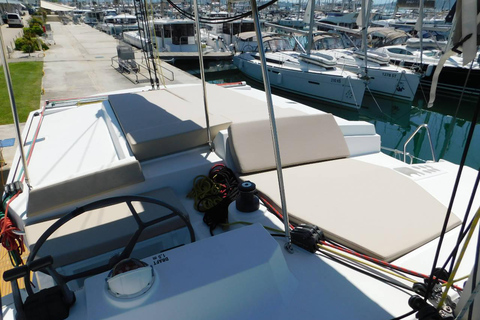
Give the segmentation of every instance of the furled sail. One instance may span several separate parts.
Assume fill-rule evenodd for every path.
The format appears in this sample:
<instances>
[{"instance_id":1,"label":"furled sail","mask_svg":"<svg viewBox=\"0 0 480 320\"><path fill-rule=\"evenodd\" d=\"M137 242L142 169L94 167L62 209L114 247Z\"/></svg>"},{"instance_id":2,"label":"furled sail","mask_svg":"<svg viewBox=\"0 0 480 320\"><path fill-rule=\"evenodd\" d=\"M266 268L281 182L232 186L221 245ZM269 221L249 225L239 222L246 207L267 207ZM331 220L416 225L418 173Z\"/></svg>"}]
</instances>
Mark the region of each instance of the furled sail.
<instances>
[{"instance_id":1,"label":"furled sail","mask_svg":"<svg viewBox=\"0 0 480 320\"><path fill-rule=\"evenodd\" d=\"M462 53L462 62L464 66L473 61L477 55L477 48L480 42L480 29L479 31L480 16L479 12L480 6L480 0L457 0L455 14L452 29L452 35L449 40L447 47L447 51L443 54L438 64L433 77L428 106L429 107L433 106L436 92L436 87L440 73L444 64L449 57L457 53Z\"/></svg>"},{"instance_id":2,"label":"furled sail","mask_svg":"<svg viewBox=\"0 0 480 320\"><path fill-rule=\"evenodd\" d=\"M303 22L308 25L310 25L311 13L311 11L312 1L308 0L310 1L307 1L307 5L305 11L303 19Z\"/></svg>"},{"instance_id":3,"label":"furled sail","mask_svg":"<svg viewBox=\"0 0 480 320\"><path fill-rule=\"evenodd\" d=\"M479 25L480 19L479 11L480 7L480 0L458 0L456 6L457 6L455 15L456 17L456 24L452 36L452 43L453 49L460 50L463 54L463 65L470 63L477 56L477 47L480 42L479 34L480 35Z\"/></svg>"}]
</instances>

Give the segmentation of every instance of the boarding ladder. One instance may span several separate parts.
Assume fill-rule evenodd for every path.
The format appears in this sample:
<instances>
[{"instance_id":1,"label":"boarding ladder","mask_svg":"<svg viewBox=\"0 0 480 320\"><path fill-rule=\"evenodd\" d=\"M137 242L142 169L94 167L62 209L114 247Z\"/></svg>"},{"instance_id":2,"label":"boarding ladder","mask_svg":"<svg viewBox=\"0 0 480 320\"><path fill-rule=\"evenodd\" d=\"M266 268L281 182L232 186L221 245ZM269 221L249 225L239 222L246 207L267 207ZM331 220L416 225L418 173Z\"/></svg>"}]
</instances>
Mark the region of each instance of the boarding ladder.
<instances>
[{"instance_id":1,"label":"boarding ladder","mask_svg":"<svg viewBox=\"0 0 480 320\"><path fill-rule=\"evenodd\" d=\"M423 128L425 129L428 137L432 158L433 161L436 162L435 154L434 153L433 144L431 138L430 131L427 124L422 124L417 128L407 140L404 145L403 150L403 161L406 162L407 155L410 156L410 154L406 152L407 145L409 144L409 143L419 131Z\"/></svg>"}]
</instances>

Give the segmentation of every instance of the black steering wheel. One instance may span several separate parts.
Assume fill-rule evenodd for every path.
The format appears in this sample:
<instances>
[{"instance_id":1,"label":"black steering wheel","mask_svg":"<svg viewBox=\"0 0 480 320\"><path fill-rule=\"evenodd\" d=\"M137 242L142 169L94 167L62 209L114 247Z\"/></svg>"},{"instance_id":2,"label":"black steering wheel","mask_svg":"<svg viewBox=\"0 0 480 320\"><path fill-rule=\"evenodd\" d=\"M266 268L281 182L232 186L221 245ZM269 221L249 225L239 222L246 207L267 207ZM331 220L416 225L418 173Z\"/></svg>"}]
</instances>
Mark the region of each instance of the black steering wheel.
<instances>
[{"instance_id":1,"label":"black steering wheel","mask_svg":"<svg viewBox=\"0 0 480 320\"><path fill-rule=\"evenodd\" d=\"M110 270L120 261L124 259L129 258L138 240L144 229L151 226L175 217L179 217L182 219L189 231L191 242L195 242L195 236L193 228L189 220L185 217L183 213L174 207L160 200L142 196L120 196L99 200L77 208L63 216L53 224L41 235L27 259L27 264L32 263L35 259L41 247L52 234L66 223L76 217L86 212L121 203L126 203L137 224L137 229L121 253L112 256L106 264L67 276L59 274L52 266L46 268L48 274L52 276L59 286L64 285L68 282L73 280L95 275ZM147 222L143 222L133 206L131 202L149 203L167 208L172 211L170 214L151 220ZM29 295L34 294L30 283L29 274L25 278L25 286Z\"/></svg>"}]
</instances>

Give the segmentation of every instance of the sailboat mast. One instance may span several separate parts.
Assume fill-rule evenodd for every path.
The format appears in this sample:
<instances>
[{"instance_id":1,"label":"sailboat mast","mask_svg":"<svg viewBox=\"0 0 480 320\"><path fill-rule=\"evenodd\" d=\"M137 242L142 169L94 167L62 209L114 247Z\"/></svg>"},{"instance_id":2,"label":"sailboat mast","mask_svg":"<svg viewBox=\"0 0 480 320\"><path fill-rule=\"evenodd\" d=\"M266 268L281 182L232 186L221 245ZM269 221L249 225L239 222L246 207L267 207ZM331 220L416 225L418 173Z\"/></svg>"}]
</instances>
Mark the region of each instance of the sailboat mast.
<instances>
[{"instance_id":1,"label":"sailboat mast","mask_svg":"<svg viewBox=\"0 0 480 320\"><path fill-rule=\"evenodd\" d=\"M424 4L424 0L420 0L419 15L419 28L418 33L419 33L420 53L420 66L423 66L423 28Z\"/></svg>"},{"instance_id":2,"label":"sailboat mast","mask_svg":"<svg viewBox=\"0 0 480 320\"><path fill-rule=\"evenodd\" d=\"M361 49L364 55L364 68L365 76L369 75L368 74L368 69L367 65L368 59L367 50L368 46L367 41L367 35L369 20L369 18L371 10L371 6L372 0L362 0L362 4L360 14L361 21L362 39L362 44Z\"/></svg>"},{"instance_id":3,"label":"sailboat mast","mask_svg":"<svg viewBox=\"0 0 480 320\"><path fill-rule=\"evenodd\" d=\"M310 10L309 29L307 47L307 55L311 55L310 54L313 44L313 35L314 21L315 1L316 0L309 0ZM304 13L307 14L307 11ZM307 5L307 9L308 11L308 7Z\"/></svg>"}]
</instances>

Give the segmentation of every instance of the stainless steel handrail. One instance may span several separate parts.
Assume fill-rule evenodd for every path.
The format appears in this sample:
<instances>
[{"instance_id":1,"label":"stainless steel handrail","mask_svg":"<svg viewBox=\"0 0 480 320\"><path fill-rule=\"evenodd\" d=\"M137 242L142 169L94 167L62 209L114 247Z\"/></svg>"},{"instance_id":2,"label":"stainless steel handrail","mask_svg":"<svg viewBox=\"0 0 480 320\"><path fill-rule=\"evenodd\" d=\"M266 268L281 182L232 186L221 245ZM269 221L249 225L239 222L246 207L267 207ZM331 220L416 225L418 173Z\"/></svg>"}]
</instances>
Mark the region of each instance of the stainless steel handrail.
<instances>
[{"instance_id":1,"label":"stainless steel handrail","mask_svg":"<svg viewBox=\"0 0 480 320\"><path fill-rule=\"evenodd\" d=\"M423 124L419 126L407 140L404 145L403 152L403 161L406 162L406 157L407 155L406 148L408 144L419 131L423 128L427 129L426 130L430 145L431 152L433 161L436 162L435 154L434 153L433 144L431 138L430 131L427 124Z\"/></svg>"}]
</instances>

